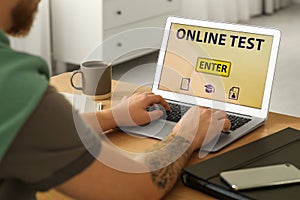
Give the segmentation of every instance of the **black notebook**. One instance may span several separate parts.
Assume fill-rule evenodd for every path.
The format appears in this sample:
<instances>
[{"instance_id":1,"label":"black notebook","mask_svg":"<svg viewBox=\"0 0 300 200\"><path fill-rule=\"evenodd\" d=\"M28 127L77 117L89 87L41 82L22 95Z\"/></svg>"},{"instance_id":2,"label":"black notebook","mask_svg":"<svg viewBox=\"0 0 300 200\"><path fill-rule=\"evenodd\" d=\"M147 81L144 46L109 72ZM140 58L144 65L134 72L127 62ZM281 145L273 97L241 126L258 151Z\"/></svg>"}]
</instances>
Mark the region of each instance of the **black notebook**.
<instances>
[{"instance_id":1,"label":"black notebook","mask_svg":"<svg viewBox=\"0 0 300 200\"><path fill-rule=\"evenodd\" d=\"M300 184L283 185L281 186L256 189L241 191L233 191L219 176L220 172L224 171L247 168L264 166L277 164L290 163L300 169L300 131L290 128L288 128L246 145L200 163L184 168L184 171L182 175L182 180L185 185L220 199L273 199L271 200L280 199L300 199Z\"/></svg>"}]
</instances>

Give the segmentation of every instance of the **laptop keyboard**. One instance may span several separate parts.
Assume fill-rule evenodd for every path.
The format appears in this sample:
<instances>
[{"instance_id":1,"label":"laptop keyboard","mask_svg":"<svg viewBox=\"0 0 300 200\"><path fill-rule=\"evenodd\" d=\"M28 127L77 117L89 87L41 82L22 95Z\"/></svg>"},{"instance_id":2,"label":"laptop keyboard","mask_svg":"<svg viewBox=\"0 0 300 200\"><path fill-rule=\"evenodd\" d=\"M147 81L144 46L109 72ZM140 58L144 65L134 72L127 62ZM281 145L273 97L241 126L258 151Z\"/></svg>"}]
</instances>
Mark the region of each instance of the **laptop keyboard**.
<instances>
[{"instance_id":1,"label":"laptop keyboard","mask_svg":"<svg viewBox=\"0 0 300 200\"><path fill-rule=\"evenodd\" d=\"M228 114L228 119L230 120L231 124L231 129L229 129L233 131L239 128L247 123L251 121L251 118L242 117L234 115L232 115Z\"/></svg>"},{"instance_id":2,"label":"laptop keyboard","mask_svg":"<svg viewBox=\"0 0 300 200\"><path fill-rule=\"evenodd\" d=\"M168 102L171 109L169 110L171 111L166 111L167 117L166 119L169 121L176 122L178 122L185 113L189 110L190 106L181 105L174 103L172 103ZM247 123L251 121L251 118L242 117L230 114L228 114L228 119L230 120L231 124L231 129L229 130L233 131L239 128Z\"/></svg>"},{"instance_id":3,"label":"laptop keyboard","mask_svg":"<svg viewBox=\"0 0 300 200\"><path fill-rule=\"evenodd\" d=\"M190 106L181 105L173 103L168 102L168 103L170 107L170 111L166 111L167 117L166 119L169 121L176 122L178 122L185 113L189 110Z\"/></svg>"}]
</instances>

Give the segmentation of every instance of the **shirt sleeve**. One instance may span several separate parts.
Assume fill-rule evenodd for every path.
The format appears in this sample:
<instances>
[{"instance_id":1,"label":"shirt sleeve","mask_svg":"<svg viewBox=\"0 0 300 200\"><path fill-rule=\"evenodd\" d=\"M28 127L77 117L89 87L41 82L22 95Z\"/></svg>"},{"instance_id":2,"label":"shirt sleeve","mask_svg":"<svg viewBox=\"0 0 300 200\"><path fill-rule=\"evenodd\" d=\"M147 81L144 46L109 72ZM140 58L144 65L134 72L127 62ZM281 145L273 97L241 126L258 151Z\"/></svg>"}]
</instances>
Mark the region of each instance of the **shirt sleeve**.
<instances>
[{"instance_id":1,"label":"shirt sleeve","mask_svg":"<svg viewBox=\"0 0 300 200\"><path fill-rule=\"evenodd\" d=\"M0 164L0 177L2 180L9 179L14 179L23 182L37 190L47 190L64 182L79 173L92 163L95 159L92 155L99 155L100 147L100 143L99 138L85 123L81 118L78 112L74 110L67 100L52 87L49 86L38 106L27 121L17 136L5 155Z\"/></svg>"}]
</instances>

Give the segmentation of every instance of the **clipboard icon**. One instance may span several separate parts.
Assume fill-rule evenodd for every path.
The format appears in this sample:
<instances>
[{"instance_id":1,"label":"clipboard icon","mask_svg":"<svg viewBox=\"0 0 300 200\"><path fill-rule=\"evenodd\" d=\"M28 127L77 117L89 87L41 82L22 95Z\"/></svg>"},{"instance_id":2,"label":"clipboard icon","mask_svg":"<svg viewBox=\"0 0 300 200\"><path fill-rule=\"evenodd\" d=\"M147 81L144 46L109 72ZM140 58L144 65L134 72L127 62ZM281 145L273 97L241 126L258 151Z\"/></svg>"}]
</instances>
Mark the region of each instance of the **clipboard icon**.
<instances>
[{"instance_id":1,"label":"clipboard icon","mask_svg":"<svg viewBox=\"0 0 300 200\"><path fill-rule=\"evenodd\" d=\"M232 87L229 91L229 97L228 98L232 100L238 100L240 91L240 88L238 87Z\"/></svg>"},{"instance_id":2,"label":"clipboard icon","mask_svg":"<svg viewBox=\"0 0 300 200\"><path fill-rule=\"evenodd\" d=\"M188 91L190 87L190 78L182 78L180 89L183 90Z\"/></svg>"}]
</instances>

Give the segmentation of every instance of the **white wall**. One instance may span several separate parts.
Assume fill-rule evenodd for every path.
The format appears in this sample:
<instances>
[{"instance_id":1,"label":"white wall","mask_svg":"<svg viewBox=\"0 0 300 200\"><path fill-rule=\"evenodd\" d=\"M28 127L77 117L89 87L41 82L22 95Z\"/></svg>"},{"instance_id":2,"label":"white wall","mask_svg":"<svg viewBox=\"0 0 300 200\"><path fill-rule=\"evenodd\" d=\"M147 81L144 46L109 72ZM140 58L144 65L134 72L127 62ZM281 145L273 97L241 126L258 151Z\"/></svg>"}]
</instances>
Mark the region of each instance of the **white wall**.
<instances>
[{"instance_id":1,"label":"white wall","mask_svg":"<svg viewBox=\"0 0 300 200\"><path fill-rule=\"evenodd\" d=\"M50 25L49 4L49 0L44 0L40 2L39 6L39 10L38 12L32 28L29 34L29 35L24 38L10 38L11 45L14 49L32 54L40 56L45 59L49 67L50 72L51 74L51 50L50 29Z\"/></svg>"},{"instance_id":2,"label":"white wall","mask_svg":"<svg viewBox=\"0 0 300 200\"><path fill-rule=\"evenodd\" d=\"M89 53L98 45L103 41L103 23L102 19L103 13L103 1L97 0L51 0L52 39L53 43L52 50L53 48L53 59L57 61L69 63L74 64L78 64L85 60ZM94 29L91 32L91 27ZM126 0L129 2L131 0Z\"/></svg>"},{"instance_id":3,"label":"white wall","mask_svg":"<svg viewBox=\"0 0 300 200\"><path fill-rule=\"evenodd\" d=\"M294 3L300 3L300 0L293 0Z\"/></svg>"},{"instance_id":4,"label":"white wall","mask_svg":"<svg viewBox=\"0 0 300 200\"><path fill-rule=\"evenodd\" d=\"M196 18L204 20L207 20L208 18L208 8L207 10L209 0L182 0L182 9L181 11L183 16L187 18Z\"/></svg>"}]
</instances>

